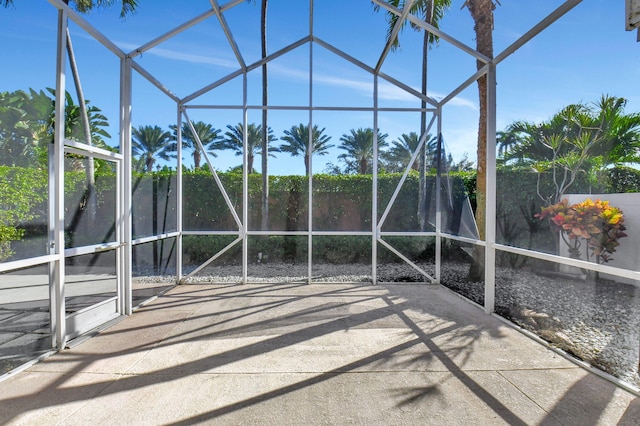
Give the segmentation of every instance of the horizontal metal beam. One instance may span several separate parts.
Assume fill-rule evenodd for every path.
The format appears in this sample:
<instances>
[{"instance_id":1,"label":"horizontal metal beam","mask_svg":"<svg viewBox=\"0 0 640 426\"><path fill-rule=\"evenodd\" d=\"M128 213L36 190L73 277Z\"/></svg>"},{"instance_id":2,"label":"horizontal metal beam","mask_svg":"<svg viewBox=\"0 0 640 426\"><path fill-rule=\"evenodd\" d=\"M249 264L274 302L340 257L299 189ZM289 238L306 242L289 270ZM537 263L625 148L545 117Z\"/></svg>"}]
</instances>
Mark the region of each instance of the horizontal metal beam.
<instances>
[{"instance_id":1,"label":"horizontal metal beam","mask_svg":"<svg viewBox=\"0 0 640 426\"><path fill-rule=\"evenodd\" d=\"M89 154L92 156L109 161L119 161L124 158L123 154L111 151L94 146L79 142L66 139L64 141L65 151L72 152L84 156L88 156Z\"/></svg>"},{"instance_id":2,"label":"horizontal metal beam","mask_svg":"<svg viewBox=\"0 0 640 426\"><path fill-rule=\"evenodd\" d=\"M388 54L391 50L397 37L400 30L402 29L403 23L406 19L413 5L414 0L408 0L405 4L403 9L401 13L398 17L389 37L381 54L375 68L375 72L378 73L380 70Z\"/></svg>"},{"instance_id":3,"label":"horizontal metal beam","mask_svg":"<svg viewBox=\"0 0 640 426\"><path fill-rule=\"evenodd\" d=\"M605 265L585 261L556 255L549 254L521 248L499 244L494 244L495 249L502 251L552 262L584 269L587 269L620 277L627 278L635 281L634 286L640 286L640 271L636 271Z\"/></svg>"},{"instance_id":4,"label":"horizontal metal beam","mask_svg":"<svg viewBox=\"0 0 640 426\"><path fill-rule=\"evenodd\" d=\"M219 21L223 31L235 55L239 65L241 69L245 69L246 65L239 48L232 34L225 17L220 8L216 0L209 0L217 17Z\"/></svg>"},{"instance_id":5,"label":"horizontal metal beam","mask_svg":"<svg viewBox=\"0 0 640 426\"><path fill-rule=\"evenodd\" d=\"M376 110L380 112L437 112L437 108L408 108L380 107L376 108L372 107L353 107L331 106L316 106L310 107L306 106L282 105L274 105L270 106L254 105L243 106L239 105L184 105L184 109L232 109L265 110L283 110L306 111L342 111L365 112L372 112Z\"/></svg>"},{"instance_id":6,"label":"horizontal metal beam","mask_svg":"<svg viewBox=\"0 0 640 426\"><path fill-rule=\"evenodd\" d=\"M395 248L391 245L379 237L376 241L386 247L389 250L418 272L428 278L432 283L436 283L438 281L430 275L416 264Z\"/></svg>"},{"instance_id":7,"label":"horizontal metal beam","mask_svg":"<svg viewBox=\"0 0 640 426\"><path fill-rule=\"evenodd\" d=\"M90 24L76 12L63 2L60 0L47 0L53 5L59 9L64 10L70 19L83 29L104 46L117 56L122 59L126 57L125 51L123 51L109 39Z\"/></svg>"},{"instance_id":8,"label":"horizontal metal beam","mask_svg":"<svg viewBox=\"0 0 640 426\"><path fill-rule=\"evenodd\" d=\"M440 107L445 105L459 94L468 87L475 82L482 76L487 73L488 67L489 66L485 65L470 77L464 82L451 92L444 98L439 102Z\"/></svg>"},{"instance_id":9,"label":"horizontal metal beam","mask_svg":"<svg viewBox=\"0 0 640 426\"><path fill-rule=\"evenodd\" d=\"M134 240L132 240L132 244L135 245L139 244L143 244L169 238L174 238L179 236L181 234L178 232L170 232L172 233L167 233L159 234L151 236L139 238Z\"/></svg>"},{"instance_id":10,"label":"horizontal metal beam","mask_svg":"<svg viewBox=\"0 0 640 426\"><path fill-rule=\"evenodd\" d=\"M170 38L188 29L214 15L215 15L215 10L208 10L162 35L156 38L133 50L127 54L128 57L133 58L147 51Z\"/></svg>"},{"instance_id":11,"label":"horizontal metal beam","mask_svg":"<svg viewBox=\"0 0 640 426\"><path fill-rule=\"evenodd\" d=\"M59 260L59 255L45 255L41 256L18 260L5 262L0 262L0 273L9 272L13 270L22 269L31 267L38 266L49 263ZM48 277L48 273L42 275L45 275Z\"/></svg>"},{"instance_id":12,"label":"horizontal metal beam","mask_svg":"<svg viewBox=\"0 0 640 426\"><path fill-rule=\"evenodd\" d=\"M384 73L378 73L379 76L388 82L404 90L418 98L435 107L438 107L438 101L428 96L423 94L419 91L407 85Z\"/></svg>"},{"instance_id":13,"label":"horizontal metal beam","mask_svg":"<svg viewBox=\"0 0 640 426\"><path fill-rule=\"evenodd\" d=\"M147 71L139 64L135 60L131 60L132 67L142 76L155 86L165 94L177 103L181 102L180 101L179 97L173 93L150 73Z\"/></svg>"},{"instance_id":14,"label":"horizontal metal beam","mask_svg":"<svg viewBox=\"0 0 640 426\"><path fill-rule=\"evenodd\" d=\"M202 95L241 75L245 72L243 69L239 69L210 84L183 98L180 102L181 104L185 104Z\"/></svg>"},{"instance_id":15,"label":"horizontal metal beam","mask_svg":"<svg viewBox=\"0 0 640 426\"><path fill-rule=\"evenodd\" d=\"M356 59L348 54L319 38L313 35L312 41L344 59L362 69L373 75L375 74L375 69Z\"/></svg>"},{"instance_id":16,"label":"horizontal metal beam","mask_svg":"<svg viewBox=\"0 0 640 426\"><path fill-rule=\"evenodd\" d=\"M270 62L275 59L311 41L311 36L306 36L302 38L263 58L247 66L246 72L249 72L260 67L266 63Z\"/></svg>"},{"instance_id":17,"label":"horizontal metal beam","mask_svg":"<svg viewBox=\"0 0 640 426\"><path fill-rule=\"evenodd\" d=\"M456 235L444 233L441 232L439 235L443 238L454 240L456 241L468 243L474 245L485 247L486 245L485 241L467 237L464 237Z\"/></svg>"},{"instance_id":18,"label":"horizontal metal beam","mask_svg":"<svg viewBox=\"0 0 640 426\"><path fill-rule=\"evenodd\" d=\"M409 14L407 18L411 23L448 42L484 63L488 63L491 59L444 32L420 19L413 14ZM382 0L370 0L392 13L401 16L402 12L397 8Z\"/></svg>"}]
</instances>

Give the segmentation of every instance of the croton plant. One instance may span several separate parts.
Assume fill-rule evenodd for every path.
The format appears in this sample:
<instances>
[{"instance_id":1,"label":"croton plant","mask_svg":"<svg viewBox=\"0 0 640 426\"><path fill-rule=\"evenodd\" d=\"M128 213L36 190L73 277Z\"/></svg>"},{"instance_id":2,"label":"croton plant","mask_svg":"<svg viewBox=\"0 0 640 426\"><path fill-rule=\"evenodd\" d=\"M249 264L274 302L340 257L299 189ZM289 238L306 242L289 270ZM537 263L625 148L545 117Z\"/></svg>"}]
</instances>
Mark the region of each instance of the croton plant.
<instances>
[{"instance_id":1,"label":"croton plant","mask_svg":"<svg viewBox=\"0 0 640 426\"><path fill-rule=\"evenodd\" d=\"M585 256L587 261L593 261L599 264L605 263L612 260L611 255L620 244L618 239L626 237L623 212L619 208L611 206L608 201L594 200L588 199L580 203L569 205L568 200L564 199L560 202L542 209L541 213L534 215L541 220L548 219L552 230L559 234L568 247L570 258L582 259L582 244L586 244Z\"/></svg>"}]
</instances>

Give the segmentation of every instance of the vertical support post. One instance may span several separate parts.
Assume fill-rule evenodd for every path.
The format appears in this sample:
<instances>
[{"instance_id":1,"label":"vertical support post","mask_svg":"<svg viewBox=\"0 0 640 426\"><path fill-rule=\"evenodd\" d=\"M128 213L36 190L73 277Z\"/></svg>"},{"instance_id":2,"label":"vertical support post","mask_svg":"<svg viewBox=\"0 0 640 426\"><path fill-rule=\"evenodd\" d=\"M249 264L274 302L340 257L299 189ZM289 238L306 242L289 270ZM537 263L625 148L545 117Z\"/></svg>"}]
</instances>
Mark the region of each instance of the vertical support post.
<instances>
[{"instance_id":1,"label":"vertical support post","mask_svg":"<svg viewBox=\"0 0 640 426\"><path fill-rule=\"evenodd\" d=\"M373 96L373 149L372 192L372 211L371 226L372 232L371 247L372 281L373 285L377 285L377 253L378 225L377 221L378 209L377 197L378 191L378 153L379 155L378 145L378 75L374 73Z\"/></svg>"},{"instance_id":2,"label":"vertical support post","mask_svg":"<svg viewBox=\"0 0 640 426\"><path fill-rule=\"evenodd\" d=\"M441 188L441 170L442 166L441 162L442 158L442 107L438 106L437 145L437 157L436 190L436 226L435 249L435 279L440 284L441 276L442 237L442 202L441 197L442 193ZM425 139L425 145L427 142Z\"/></svg>"},{"instance_id":3,"label":"vertical support post","mask_svg":"<svg viewBox=\"0 0 640 426\"><path fill-rule=\"evenodd\" d=\"M132 164L131 141L131 59L125 58L121 59L120 103L120 151L123 156L123 164L121 176L122 200L122 212L118 212L122 217L123 222L121 240L124 245L120 251L123 252L123 269L120 274L123 282L123 291L122 298L124 302L124 314L131 315L133 307L132 296L132 287L133 251L132 242L133 238L132 217Z\"/></svg>"},{"instance_id":4,"label":"vertical support post","mask_svg":"<svg viewBox=\"0 0 640 426\"><path fill-rule=\"evenodd\" d=\"M311 149L313 145L313 57L313 50L314 42L309 43L309 140L309 158L308 191L307 208L308 222L307 239L307 251L308 255L307 262L307 283L309 286L312 282L313 260L313 191L312 154ZM309 25L310 34L313 38L313 27L314 7L313 0L310 0L309 6L310 8Z\"/></svg>"},{"instance_id":5,"label":"vertical support post","mask_svg":"<svg viewBox=\"0 0 640 426\"><path fill-rule=\"evenodd\" d=\"M183 183L182 150L182 106L178 103L176 114L176 133L177 137L176 144L177 144L176 149L178 153L176 167L176 189L177 193L176 202L176 214L177 230L178 234L176 248L176 284L180 283L182 279L183 273L182 269L183 265L183 208L183 197L184 187Z\"/></svg>"},{"instance_id":6,"label":"vertical support post","mask_svg":"<svg viewBox=\"0 0 640 426\"><path fill-rule=\"evenodd\" d=\"M308 139L309 143L308 152L308 170L309 172L307 177L308 181L308 237L307 241L308 249L308 255L307 264L308 268L307 273L307 283L312 284L313 262L313 186L313 164L312 160L313 154L313 117L312 110L310 107L309 112Z\"/></svg>"},{"instance_id":7,"label":"vertical support post","mask_svg":"<svg viewBox=\"0 0 640 426\"><path fill-rule=\"evenodd\" d=\"M487 109L486 113L487 121L486 177L486 213L485 220L486 224L485 240L486 244L485 251L485 300L484 309L487 314L494 312L495 308L495 263L496 203L496 66L493 60L488 64L487 77Z\"/></svg>"},{"instance_id":8,"label":"vertical support post","mask_svg":"<svg viewBox=\"0 0 640 426\"><path fill-rule=\"evenodd\" d=\"M64 152L65 98L66 35L68 20L66 11L60 10L58 11L56 66L56 88L55 111L54 142L53 168L54 174L54 211L53 215L54 245L54 254L59 257L55 262L53 274L54 283L55 319L55 346L59 349L63 349L66 344L66 314L65 297L64 214Z\"/></svg>"},{"instance_id":9,"label":"vertical support post","mask_svg":"<svg viewBox=\"0 0 640 426\"><path fill-rule=\"evenodd\" d=\"M118 245L115 250L116 276L116 294L117 300L116 307L116 311L119 315L123 315L126 311L125 300L130 292L130 285L126 285L125 280L124 250L123 239L124 212L123 207L124 203L123 196L123 189L124 185L123 178L123 162L119 160L115 162L116 173L115 222L115 229L116 241Z\"/></svg>"},{"instance_id":10,"label":"vertical support post","mask_svg":"<svg viewBox=\"0 0 640 426\"><path fill-rule=\"evenodd\" d=\"M56 190L56 170L55 143L50 143L48 149L48 242L48 254L55 255L56 251L55 240L56 236L55 231L55 225L56 199L57 195ZM56 287L56 261L48 263L49 285L49 307L50 319L51 347L55 348L57 345L56 331L58 327L57 317L58 305Z\"/></svg>"},{"instance_id":11,"label":"vertical support post","mask_svg":"<svg viewBox=\"0 0 640 426\"><path fill-rule=\"evenodd\" d=\"M243 225L240 231L240 236L242 239L242 283L246 285L248 278L248 238L247 234L248 224L248 211L249 201L248 178L249 171L247 170L248 164L248 119L247 96L247 75L246 71L243 75L243 115L242 119L243 131L243 165L242 184L243 202L242 219ZM262 155L268 155L268 153L262 153Z\"/></svg>"}]
</instances>

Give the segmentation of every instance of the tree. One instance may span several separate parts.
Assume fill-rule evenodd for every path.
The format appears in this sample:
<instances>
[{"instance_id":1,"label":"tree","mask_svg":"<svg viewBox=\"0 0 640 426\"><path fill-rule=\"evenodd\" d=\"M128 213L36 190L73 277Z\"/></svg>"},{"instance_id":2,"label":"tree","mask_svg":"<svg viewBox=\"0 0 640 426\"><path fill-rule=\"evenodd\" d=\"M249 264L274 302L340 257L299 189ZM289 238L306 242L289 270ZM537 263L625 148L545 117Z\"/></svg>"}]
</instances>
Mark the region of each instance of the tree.
<instances>
[{"instance_id":1,"label":"tree","mask_svg":"<svg viewBox=\"0 0 640 426\"><path fill-rule=\"evenodd\" d=\"M626 99L603 95L599 101L590 105L580 103L568 105L548 120L538 123L519 121L513 123L502 133L509 136L513 141L502 154L504 161L532 167L538 174L538 195L547 206L560 202L567 191L573 184L580 173L588 174L615 165L621 165L627 163L640 163L640 113L625 114ZM540 178L543 173L548 173L552 180L553 193L543 193L540 184Z\"/></svg>"},{"instance_id":2,"label":"tree","mask_svg":"<svg viewBox=\"0 0 640 426\"><path fill-rule=\"evenodd\" d=\"M326 155L329 149L335 146L329 143L331 137L323 134L325 128L319 129L315 124L312 129L312 145L309 144L309 126L301 123L297 126L294 126L289 130L284 131L285 136L280 138L287 143L282 145L278 148L282 152L290 153L293 157L304 156L305 174L309 176L309 171L311 152L314 155Z\"/></svg>"},{"instance_id":3,"label":"tree","mask_svg":"<svg viewBox=\"0 0 640 426\"><path fill-rule=\"evenodd\" d=\"M417 0L410 5L410 13L423 16L424 21L432 25L437 28L446 11L451 6L451 0ZM424 230L426 223L426 213L424 212L426 191L426 165L427 147L423 146L416 169L419 171L418 210L418 214L421 230ZM423 36L421 78L421 92L425 97L427 94L427 85L428 53L429 47L438 41L438 37L428 31L424 31ZM388 11L387 16L389 24L387 32L387 42L392 41L392 51L400 47L398 36L391 40L399 16L394 13ZM422 98L421 103L421 112L420 135L426 133L426 101ZM402 9L406 7L407 0L390 0L389 3L397 8ZM411 24L413 30L422 31L421 27ZM405 29L406 20L401 23L401 29ZM374 8L378 9L377 4Z\"/></svg>"},{"instance_id":4,"label":"tree","mask_svg":"<svg viewBox=\"0 0 640 426\"><path fill-rule=\"evenodd\" d=\"M47 145L53 142L53 132L55 120L54 109L55 100L50 97L42 90L38 92L30 88L28 93L20 90L13 92L0 92L0 151L3 155L1 162L8 165L35 166L39 164L46 164ZM85 136L82 121L83 109L88 119L92 145L107 149L107 144L103 138L111 138L107 130L109 124L107 118L102 114L100 109L86 101L85 109L75 104L70 93L66 91L65 96L64 137L71 140L85 142ZM48 87L47 91L55 98L55 90Z\"/></svg>"},{"instance_id":5,"label":"tree","mask_svg":"<svg viewBox=\"0 0 640 426\"><path fill-rule=\"evenodd\" d=\"M34 167L45 163L47 145L51 142L53 133L53 100L42 91L37 92L30 88L28 93L21 90L13 92L0 92L0 165Z\"/></svg>"},{"instance_id":6,"label":"tree","mask_svg":"<svg viewBox=\"0 0 640 426\"><path fill-rule=\"evenodd\" d=\"M247 167L249 174L254 172L253 166L255 155L262 155L262 126L251 123L247 127ZM243 145L244 135L243 123L239 123L235 126L227 125L228 131L224 133L226 134L220 145L220 149L226 149L234 151L239 156L243 155L244 149ZM268 130L268 138L269 142L273 142L277 140L270 127ZM275 147L269 146L268 150L269 156L276 157L272 153L280 151Z\"/></svg>"},{"instance_id":7,"label":"tree","mask_svg":"<svg viewBox=\"0 0 640 426\"><path fill-rule=\"evenodd\" d=\"M599 101L589 108L593 116L593 128L601 129L601 142L594 147L594 154L602 157L602 163L604 167L611 165L621 165L625 163L640 164L640 112L626 114L624 110L627 103L627 99L606 95L602 95Z\"/></svg>"},{"instance_id":8,"label":"tree","mask_svg":"<svg viewBox=\"0 0 640 426\"><path fill-rule=\"evenodd\" d=\"M197 140L199 140L206 152L213 157L218 156L212 150L221 149L220 145L221 141L220 130L216 129L210 124L201 121L195 122L191 121L195 130L197 138L192 134L191 128L188 123L183 123L182 128L182 141L183 147L191 150L194 161L194 169L200 169L202 153L198 145ZM173 133L173 139L177 140L177 125L171 125L169 126Z\"/></svg>"},{"instance_id":9,"label":"tree","mask_svg":"<svg viewBox=\"0 0 640 426\"><path fill-rule=\"evenodd\" d=\"M65 122L64 129L65 138L86 143L85 124L85 115L88 125L91 145L106 149L107 145L103 138L111 138L110 134L106 130L109 125L107 117L102 114L100 108L90 105L90 101L86 100L84 109L75 104L70 92L65 92ZM47 90L55 97L55 92L52 88ZM52 114L51 118L52 124L55 117ZM53 124L49 127L53 128ZM55 101L51 100L52 104Z\"/></svg>"},{"instance_id":10,"label":"tree","mask_svg":"<svg viewBox=\"0 0 640 426\"><path fill-rule=\"evenodd\" d=\"M461 159L457 163L453 161L453 158L450 153L447 158L447 170L451 172L451 171L455 171L470 172L475 170L475 163L468 158L468 153L464 152L462 159Z\"/></svg>"},{"instance_id":11,"label":"tree","mask_svg":"<svg viewBox=\"0 0 640 426\"><path fill-rule=\"evenodd\" d=\"M369 128L360 128L356 130L352 129L350 134L345 134L340 138L341 144L338 148L347 151L338 157L346 163L346 172L351 173L368 174L372 173L374 144L374 136L373 129ZM385 138L389 135L378 133L378 148L386 146Z\"/></svg>"},{"instance_id":12,"label":"tree","mask_svg":"<svg viewBox=\"0 0 640 426\"><path fill-rule=\"evenodd\" d=\"M268 152L268 145L269 141L268 132L268 113L267 109L268 101L268 69L266 60L267 52L267 38L266 34L267 28L267 16L268 0L262 0L261 13L261 52L264 62L262 66L262 101L263 105L262 114L262 152ZM268 165L268 155L261 156L262 168L262 185L263 189L262 194L262 220L261 224L263 230L268 228L269 206L269 188Z\"/></svg>"},{"instance_id":13,"label":"tree","mask_svg":"<svg viewBox=\"0 0 640 426\"><path fill-rule=\"evenodd\" d=\"M85 161L86 165L87 193L87 201L90 223L94 223L97 207L97 203L95 191L95 167L92 155L87 157ZM84 94L81 83L72 43L71 35L67 26L66 33L66 49L78 100L78 105L82 106L86 105ZM117 1L113 0L72 0L72 2L76 10L82 13L90 12L93 8L108 7L112 6ZM80 108L80 118L82 125L83 135L82 142L92 146L91 126L88 113L84 108ZM137 0L120 0L121 8L120 17L123 18L129 13L133 12L137 6ZM13 0L4 0L3 4L5 8L13 4ZM69 5L71 0L63 0L65 4Z\"/></svg>"},{"instance_id":14,"label":"tree","mask_svg":"<svg viewBox=\"0 0 640 426\"><path fill-rule=\"evenodd\" d=\"M387 172L403 172L406 168L411 158L418 148L419 140L419 136L415 131L408 134L404 134L396 140L391 142L390 148L386 151L380 154L384 161L384 167ZM421 156L412 164L411 168L416 171L419 171L421 162L429 163L436 154L437 146L437 138L427 134L425 146L426 146L426 158L422 160Z\"/></svg>"},{"instance_id":15,"label":"tree","mask_svg":"<svg viewBox=\"0 0 640 426\"><path fill-rule=\"evenodd\" d=\"M261 57L263 61L262 68L262 123L261 127L262 133L261 137L262 145L262 152L269 152L269 140L268 113L267 109L268 101L268 67L266 59L267 55L267 20L268 0L261 0ZM268 162L268 156L264 154L261 158L262 174L262 196L261 200L262 208L262 230L267 229L268 225L269 201L268 203L269 193ZM256 0L248 0L253 3Z\"/></svg>"},{"instance_id":16,"label":"tree","mask_svg":"<svg viewBox=\"0 0 640 426\"><path fill-rule=\"evenodd\" d=\"M498 131L496 134L496 142L498 149L498 159L502 161L506 161L506 157L508 156L510 151L521 142L520 136L517 134L519 133L510 126L503 131Z\"/></svg>"},{"instance_id":17,"label":"tree","mask_svg":"<svg viewBox=\"0 0 640 426\"><path fill-rule=\"evenodd\" d=\"M175 157L175 144L171 133L163 130L158 126L145 125L132 129L132 153L145 161L146 169L149 173L153 170L153 166L157 158L167 161Z\"/></svg>"},{"instance_id":18,"label":"tree","mask_svg":"<svg viewBox=\"0 0 640 426\"><path fill-rule=\"evenodd\" d=\"M134 12L137 5L138 0L72 0L71 2L68 0L62 0L67 4L73 3L74 7L78 12L83 13L89 12L95 8L104 8L113 6L116 3L121 3L121 8L120 17L123 18L128 14ZM14 6L13 0L1 0L4 7Z\"/></svg>"},{"instance_id":19,"label":"tree","mask_svg":"<svg viewBox=\"0 0 640 426\"><path fill-rule=\"evenodd\" d=\"M486 73L477 80L479 99L479 117L477 151L476 205L476 221L479 232L479 236L482 241L486 238L485 230L486 224L486 166L487 132L487 78ZM496 7L494 0L466 0L462 7L467 7L474 22L474 30L476 41L476 51L489 58L493 58L493 11ZM471 281L478 281L484 279L484 263L482 259L483 249L479 246L474 246L474 260L471 266L469 277ZM485 66L484 62L477 60L477 67L478 71Z\"/></svg>"}]
</instances>

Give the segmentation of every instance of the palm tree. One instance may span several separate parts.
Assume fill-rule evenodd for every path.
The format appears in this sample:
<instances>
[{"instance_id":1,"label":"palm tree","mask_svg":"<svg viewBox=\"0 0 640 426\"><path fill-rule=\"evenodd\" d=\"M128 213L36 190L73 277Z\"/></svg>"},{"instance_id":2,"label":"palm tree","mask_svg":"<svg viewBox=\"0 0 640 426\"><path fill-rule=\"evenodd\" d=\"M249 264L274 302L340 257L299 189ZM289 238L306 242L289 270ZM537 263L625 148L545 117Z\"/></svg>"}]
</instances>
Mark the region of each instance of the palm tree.
<instances>
[{"instance_id":1,"label":"palm tree","mask_svg":"<svg viewBox=\"0 0 640 426\"><path fill-rule=\"evenodd\" d=\"M193 135L190 127L188 123L183 123L182 128L182 141L183 147L191 150L194 161L194 169L200 169L202 152L197 142L199 140L206 152L213 157L218 157L212 150L221 149L220 145L221 141L220 130L216 129L211 125L202 121L195 122L191 121L195 130L197 138ZM173 139L177 141L177 125L171 125L169 126L173 133Z\"/></svg>"},{"instance_id":2,"label":"palm tree","mask_svg":"<svg viewBox=\"0 0 640 426\"><path fill-rule=\"evenodd\" d=\"M593 105L592 111L596 113L593 124L598 126L602 131L602 142L594 149L594 154L602 156L604 165L620 165L624 163L632 163L636 164L640 163L640 113L636 113L626 114L624 110L627 103L626 99L607 95L603 95L598 102Z\"/></svg>"},{"instance_id":3,"label":"palm tree","mask_svg":"<svg viewBox=\"0 0 640 426\"><path fill-rule=\"evenodd\" d=\"M247 127L247 168L249 173L253 173L253 169L254 159L256 155L261 155L263 146L262 143L262 126L251 123ZM239 123L235 126L227 125L228 130L225 134L225 137L220 144L220 149L226 149L234 151L238 156L242 155L244 151L243 144L244 136L243 123ZM273 142L277 140L271 128L268 128L268 141ZM269 146L268 151L270 157L276 157L272 153L279 151L278 148Z\"/></svg>"},{"instance_id":4,"label":"palm tree","mask_svg":"<svg viewBox=\"0 0 640 426\"><path fill-rule=\"evenodd\" d=\"M516 141L503 156L505 160L531 166L540 173L549 170L555 190L553 194L541 194L539 188L538 194L548 206L560 201L579 173L587 173L616 165L628 163L640 163L640 113L624 114L625 99L609 96L602 96L599 102L589 105L579 103L566 106L548 120L538 123L519 121L512 123L504 133L513 134Z\"/></svg>"},{"instance_id":5,"label":"palm tree","mask_svg":"<svg viewBox=\"0 0 640 426\"><path fill-rule=\"evenodd\" d=\"M69 62L78 100L78 105L83 106L80 110L80 116L83 132L83 136L82 140L88 145L92 145L91 126L89 115L84 107L87 103L85 99L82 87L70 33L68 27L66 29L66 49ZM97 208L97 202L95 192L95 167L92 155L86 158L86 171L88 200L87 201L90 223L94 222ZM90 12L95 7L108 7L114 4L116 0L73 0L75 9L82 13ZM120 18L124 18L127 13L132 13L137 6L137 0L120 0L121 4ZM4 8L13 5L13 0L3 0ZM69 5L70 0L62 0L65 4Z\"/></svg>"},{"instance_id":6,"label":"palm tree","mask_svg":"<svg viewBox=\"0 0 640 426\"><path fill-rule=\"evenodd\" d=\"M103 115L98 107L88 105L90 101L85 101L85 109L74 103L71 93L65 92L65 117L64 130L65 138L77 141L85 141L85 127L84 120L88 120L88 126L90 138L89 140L91 145L107 149L107 145L103 138L110 138L110 134L105 130L109 125L107 117ZM55 90L48 89L51 94L55 97ZM51 120L53 124L54 117L52 111ZM52 104L55 101L51 100Z\"/></svg>"},{"instance_id":7,"label":"palm tree","mask_svg":"<svg viewBox=\"0 0 640 426\"><path fill-rule=\"evenodd\" d=\"M346 173L353 172L361 174L371 173L372 169L374 146L374 136L373 129L369 128L360 128L356 130L352 129L350 135L345 134L340 138L341 144L338 148L345 150L346 153L341 154L338 158L343 160L346 164ZM387 134L382 135L378 132L378 147L381 148L387 145L385 141Z\"/></svg>"},{"instance_id":8,"label":"palm tree","mask_svg":"<svg viewBox=\"0 0 640 426\"><path fill-rule=\"evenodd\" d=\"M134 13L138 0L72 0L77 11L81 13L88 13L96 7L109 7L116 3L121 2L121 8L120 17L123 18L129 13ZM4 7L13 6L13 0L1 0ZM69 0L63 0L65 4L69 5Z\"/></svg>"},{"instance_id":9,"label":"palm tree","mask_svg":"<svg viewBox=\"0 0 640 426\"><path fill-rule=\"evenodd\" d=\"M268 113L267 109L268 101L268 66L266 60L262 65L262 123L261 127L262 131L261 139L262 145L262 152L269 152L268 144L270 140L268 122ZM268 156L264 155L262 158L262 185L263 189L261 202L262 206L262 229L267 229L268 223L268 217L269 207L268 203L269 191L268 166ZM261 57L263 61L267 56L267 20L268 0L261 0ZM253 3L256 0L248 0Z\"/></svg>"},{"instance_id":10,"label":"palm tree","mask_svg":"<svg viewBox=\"0 0 640 426\"><path fill-rule=\"evenodd\" d=\"M477 156L476 199L476 221L481 241L485 239L486 211L486 166L487 132L487 78L486 74L477 80L479 99L479 114ZM474 30L476 41L476 50L488 58L493 58L493 11L496 7L497 0L466 0L463 6L468 8L474 22ZM482 258L483 249L479 246L474 246L474 260L471 267L469 277L473 282L484 278L484 270ZM477 60L477 69L480 70L485 64Z\"/></svg>"},{"instance_id":11,"label":"palm tree","mask_svg":"<svg viewBox=\"0 0 640 426\"><path fill-rule=\"evenodd\" d=\"M153 171L153 166L157 158L167 161L176 157L175 151L175 143L171 133L167 131L163 131L159 126L144 125L132 129L132 153L144 160L148 172Z\"/></svg>"},{"instance_id":12,"label":"palm tree","mask_svg":"<svg viewBox=\"0 0 640 426\"><path fill-rule=\"evenodd\" d=\"M512 150L516 147L522 142L521 138L519 134L514 128L512 124L503 131L498 131L496 134L496 142L498 149L498 157L505 161L507 157L509 157Z\"/></svg>"},{"instance_id":13,"label":"palm tree","mask_svg":"<svg viewBox=\"0 0 640 426\"><path fill-rule=\"evenodd\" d=\"M437 28L445 13L451 4L451 0L416 0L410 7L410 13L423 16L424 21L432 25ZM418 162L417 169L419 171L418 214L420 224L422 231L426 225L424 209L426 190L426 146L424 146ZM427 85L428 53L429 47L438 41L438 37L429 32L424 31L423 36L421 76L421 92L425 97L427 94ZM392 41L391 39L399 17L395 13L389 12L387 14L389 25L387 32L387 42L391 41L392 50L396 50L401 46L397 35ZM421 100L421 106L422 110L421 115L420 131L422 135L426 130L426 101ZM390 0L389 3L397 8L402 9L406 7L407 0ZM422 31L421 27L411 24L411 27L415 30ZM406 26L406 20L401 23L401 30ZM377 11L378 6L375 6Z\"/></svg>"},{"instance_id":14,"label":"palm tree","mask_svg":"<svg viewBox=\"0 0 640 426\"><path fill-rule=\"evenodd\" d=\"M41 90L37 92L31 88L28 93L21 90L10 92L0 92L0 165L35 167L46 163L46 150L53 138L53 100Z\"/></svg>"},{"instance_id":15,"label":"palm tree","mask_svg":"<svg viewBox=\"0 0 640 426\"><path fill-rule=\"evenodd\" d=\"M391 147L380 155L385 159L385 167L387 172L401 172L405 170L411 158L417 149L419 142L419 136L415 131L408 134L404 134L399 138L391 143ZM421 162L429 163L436 154L437 146L437 139L429 134L426 138L426 159L418 158L418 161L414 162L411 167L414 170L418 171L420 166Z\"/></svg>"},{"instance_id":16,"label":"palm tree","mask_svg":"<svg viewBox=\"0 0 640 426\"><path fill-rule=\"evenodd\" d=\"M294 126L289 130L284 131L285 136L280 138L287 143L282 145L278 148L282 152L286 152L295 157L300 156L304 156L305 172L307 177L309 174L310 158L311 154L316 155L326 155L329 149L335 145L329 144L330 136L322 134L326 128L318 129L318 125L314 125L312 129L312 143L310 149L309 138L309 126L301 123L297 126Z\"/></svg>"},{"instance_id":17,"label":"palm tree","mask_svg":"<svg viewBox=\"0 0 640 426\"><path fill-rule=\"evenodd\" d=\"M553 160L553 153L549 145L551 138L558 138L564 142L557 155L566 155L574 151L579 140L586 137L589 142L589 157L603 167L628 163L640 163L640 113L626 114L624 110L627 99L603 95L598 102L588 105L580 103L566 106L548 120L537 123L522 121L517 121L511 124L500 134L509 135L514 140L509 145L509 150L503 153L503 159L525 164ZM498 143L506 144L500 137Z\"/></svg>"}]
</instances>

